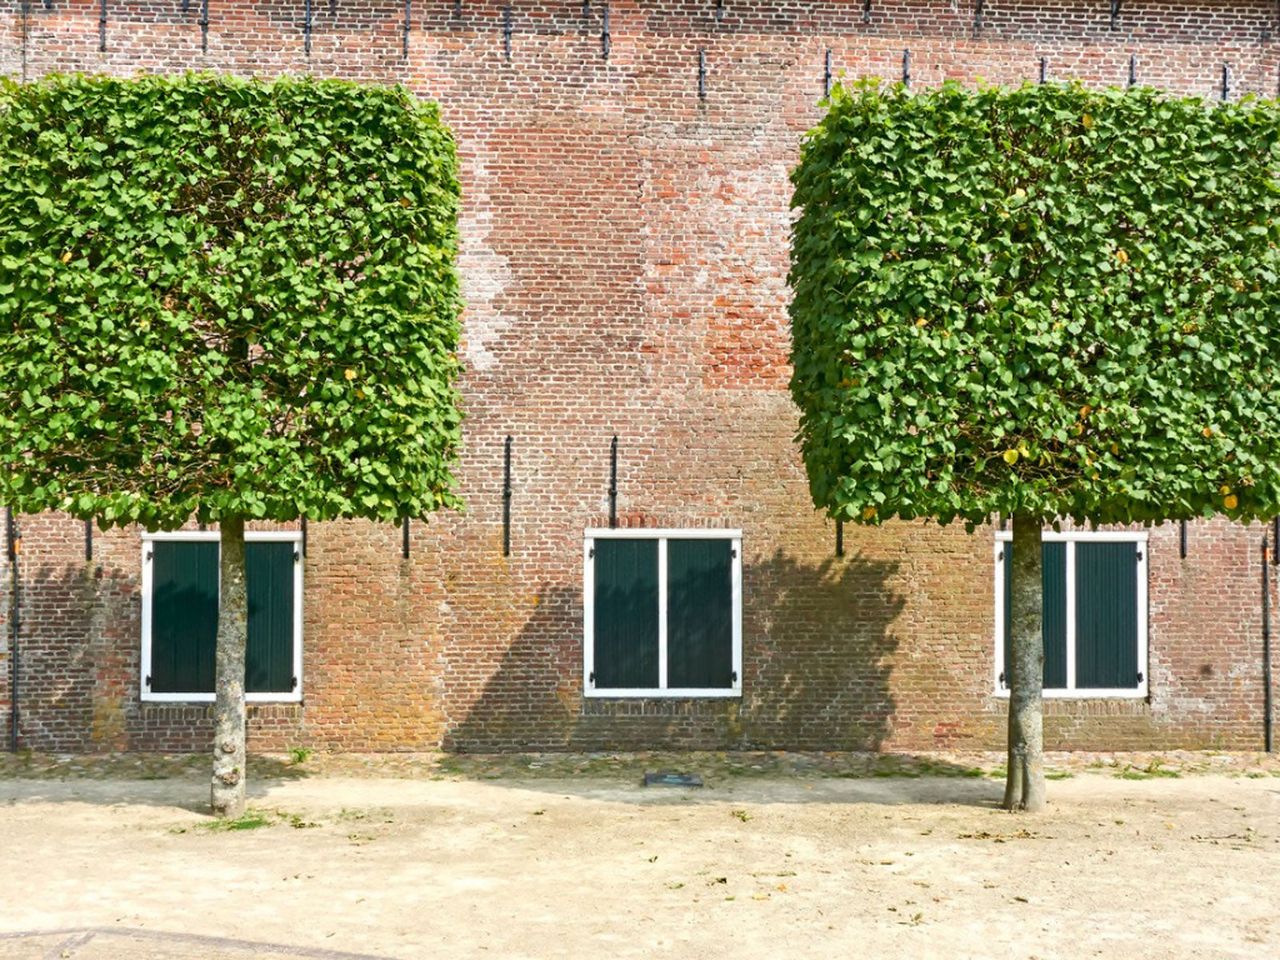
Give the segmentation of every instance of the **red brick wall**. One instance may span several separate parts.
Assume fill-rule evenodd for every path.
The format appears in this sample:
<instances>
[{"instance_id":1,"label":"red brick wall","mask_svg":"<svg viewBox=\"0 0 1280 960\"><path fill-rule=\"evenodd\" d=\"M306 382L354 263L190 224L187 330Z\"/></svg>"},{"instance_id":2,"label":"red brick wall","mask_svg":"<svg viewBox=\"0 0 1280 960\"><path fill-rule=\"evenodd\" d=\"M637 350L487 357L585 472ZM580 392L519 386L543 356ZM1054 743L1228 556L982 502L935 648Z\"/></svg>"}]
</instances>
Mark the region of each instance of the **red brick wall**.
<instances>
[{"instance_id":1,"label":"red brick wall","mask_svg":"<svg viewBox=\"0 0 1280 960\"><path fill-rule=\"evenodd\" d=\"M846 557L833 557L833 527L813 514L793 439L796 417L786 391L788 174L802 133L816 121L827 48L837 70L897 78L910 48L913 84L1034 79L1043 55L1051 77L1122 84L1134 52L1140 79L1177 91L1216 96L1227 61L1232 93L1275 93L1280 75L1280 27L1274 2L1126 2L1114 31L1108 3L987 1L980 25L973 2L874 2L866 25L860 2L727 2L718 22L715 0L612 3L610 57L601 57L601 3L514 2L511 59L504 58L502 4L417 0L407 59L402 56L402 2L316 2L311 57L304 55L303 2L211 3L208 54L201 54L200 1L109 2L105 53L99 52L97 0L35 2L0 12L0 71L18 79L57 70L303 72L403 83L438 101L457 135L462 163L467 428L461 475L468 513L414 524L411 559L401 559L398 530L353 522L311 526L305 569L304 704L255 707L250 732L257 748L448 749L687 747L923 748L1001 745L1004 704L990 694L993 639L991 532L899 524L846 531ZM619 512L627 525L741 527L744 532L744 697L739 701L584 701L581 696L581 532L606 520L610 439L619 436ZM1260 530L1217 521L1192 527L1188 560L1179 560L1176 527L1158 528L1150 538L1150 701L1054 701L1047 707L1050 746L1091 748L1261 745ZM141 549L137 530L96 535L94 561L85 562L82 525L62 516L24 517L23 743L56 750L203 747L209 733L204 707L138 702ZM502 445L514 436L513 556L501 556ZM0 704L7 725L8 641L3 641ZM698 50L707 51L706 100L698 99Z\"/></svg>"}]
</instances>

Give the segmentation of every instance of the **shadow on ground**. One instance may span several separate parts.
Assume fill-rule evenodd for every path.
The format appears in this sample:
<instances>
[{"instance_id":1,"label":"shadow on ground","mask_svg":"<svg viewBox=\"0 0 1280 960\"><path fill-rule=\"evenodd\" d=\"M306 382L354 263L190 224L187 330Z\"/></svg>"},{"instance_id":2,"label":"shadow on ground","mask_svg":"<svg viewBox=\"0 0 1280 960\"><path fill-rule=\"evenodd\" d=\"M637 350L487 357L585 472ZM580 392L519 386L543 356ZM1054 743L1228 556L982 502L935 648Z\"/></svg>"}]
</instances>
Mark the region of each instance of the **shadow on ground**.
<instances>
[{"instance_id":1,"label":"shadow on ground","mask_svg":"<svg viewBox=\"0 0 1280 960\"><path fill-rule=\"evenodd\" d=\"M84 755L21 753L0 755L0 804L20 802L79 802L112 805L147 805L206 814L209 810L209 790L210 760L206 754L179 754L128 753ZM306 778L312 773L293 761L277 756L256 755L249 757L249 772L246 790L250 805L263 799L278 783Z\"/></svg>"},{"instance_id":2,"label":"shadow on ground","mask_svg":"<svg viewBox=\"0 0 1280 960\"><path fill-rule=\"evenodd\" d=\"M379 957L333 950L300 948L215 937L144 930L93 928L77 928L0 934L0 957L30 957L73 958L77 960L113 960L124 956L137 960L185 960L196 957L206 960L245 960L249 958L270 958L274 960L384 960Z\"/></svg>"}]
</instances>

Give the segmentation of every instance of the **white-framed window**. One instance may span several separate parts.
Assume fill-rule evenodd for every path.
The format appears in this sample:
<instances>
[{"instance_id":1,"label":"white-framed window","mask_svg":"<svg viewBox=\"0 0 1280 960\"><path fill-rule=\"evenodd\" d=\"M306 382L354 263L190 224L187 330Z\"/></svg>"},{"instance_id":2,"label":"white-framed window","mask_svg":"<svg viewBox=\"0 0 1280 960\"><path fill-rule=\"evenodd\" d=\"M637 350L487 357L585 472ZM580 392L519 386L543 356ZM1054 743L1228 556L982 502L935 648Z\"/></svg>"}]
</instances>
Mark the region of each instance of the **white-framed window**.
<instances>
[{"instance_id":1,"label":"white-framed window","mask_svg":"<svg viewBox=\"0 0 1280 960\"><path fill-rule=\"evenodd\" d=\"M213 530L144 534L142 545L142 652L140 670L141 698L147 702L209 702L214 700L214 658L219 599L219 534ZM248 639L246 653L246 700L253 702L300 702L302 689L302 569L300 532L246 532L246 587L248 595Z\"/></svg>"},{"instance_id":2,"label":"white-framed window","mask_svg":"<svg viewBox=\"0 0 1280 960\"><path fill-rule=\"evenodd\" d=\"M587 697L739 697L742 691L742 587L741 530L722 529L588 529L584 538L584 692Z\"/></svg>"},{"instance_id":3,"label":"white-framed window","mask_svg":"<svg viewBox=\"0 0 1280 960\"><path fill-rule=\"evenodd\" d=\"M1043 532L1043 562L1045 673L1043 696L1067 698L1142 698L1148 694L1147 598L1148 594L1147 534L1143 532L1111 531ZM994 542L995 632L994 686L997 695L1008 696L1008 660L1006 638L1012 546L1011 532L998 531Z\"/></svg>"}]
</instances>

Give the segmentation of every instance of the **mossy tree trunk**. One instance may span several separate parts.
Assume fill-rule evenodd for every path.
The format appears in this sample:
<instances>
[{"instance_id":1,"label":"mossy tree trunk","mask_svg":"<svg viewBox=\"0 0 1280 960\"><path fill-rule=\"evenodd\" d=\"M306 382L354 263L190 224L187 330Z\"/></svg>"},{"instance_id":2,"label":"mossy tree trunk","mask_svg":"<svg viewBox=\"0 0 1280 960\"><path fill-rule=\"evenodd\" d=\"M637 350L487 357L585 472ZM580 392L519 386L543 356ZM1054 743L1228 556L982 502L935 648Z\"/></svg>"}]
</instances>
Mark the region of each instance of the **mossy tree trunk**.
<instances>
[{"instance_id":1,"label":"mossy tree trunk","mask_svg":"<svg viewBox=\"0 0 1280 960\"><path fill-rule=\"evenodd\" d=\"M1043 644L1042 539L1040 518L1016 513L1013 518L1010 622L1006 626L1006 641L1010 650L1007 778L1004 805L1007 810L1035 812L1043 809L1046 795L1043 759L1043 698L1044 654Z\"/></svg>"},{"instance_id":2,"label":"mossy tree trunk","mask_svg":"<svg viewBox=\"0 0 1280 960\"><path fill-rule=\"evenodd\" d=\"M224 518L220 523L220 592L215 661L216 669L215 727L211 789L211 808L216 817L238 818L245 809L246 774L246 723L245 686L247 631L247 592L246 588L244 518Z\"/></svg>"}]
</instances>

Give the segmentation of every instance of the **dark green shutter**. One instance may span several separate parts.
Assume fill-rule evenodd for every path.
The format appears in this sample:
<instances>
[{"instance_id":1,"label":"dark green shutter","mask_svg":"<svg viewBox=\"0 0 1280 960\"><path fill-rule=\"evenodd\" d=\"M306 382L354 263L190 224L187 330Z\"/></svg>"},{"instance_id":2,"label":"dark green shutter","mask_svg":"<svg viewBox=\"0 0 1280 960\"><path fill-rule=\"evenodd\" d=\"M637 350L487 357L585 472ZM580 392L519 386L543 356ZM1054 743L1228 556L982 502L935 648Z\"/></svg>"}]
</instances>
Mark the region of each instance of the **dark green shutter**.
<instances>
[{"instance_id":1,"label":"dark green shutter","mask_svg":"<svg viewBox=\"0 0 1280 960\"><path fill-rule=\"evenodd\" d=\"M606 539L595 539L594 553L593 644L594 684L597 689L658 688L658 545L656 540Z\"/></svg>"},{"instance_id":2,"label":"dark green shutter","mask_svg":"<svg viewBox=\"0 0 1280 960\"><path fill-rule=\"evenodd\" d=\"M1133 542L1079 542L1076 546L1076 688L1081 689L1114 689L1138 687L1137 645L1139 641L1137 623L1137 544Z\"/></svg>"},{"instance_id":3,"label":"dark green shutter","mask_svg":"<svg viewBox=\"0 0 1280 960\"><path fill-rule=\"evenodd\" d=\"M732 542L721 539L671 540L667 544L667 573L668 577L667 618L668 686L673 689L720 689L732 687Z\"/></svg>"},{"instance_id":4,"label":"dark green shutter","mask_svg":"<svg viewBox=\"0 0 1280 960\"><path fill-rule=\"evenodd\" d=\"M246 544L246 585L248 596L248 640L246 654L246 691L250 693L290 693L293 689L294 592L294 544L290 542L259 541Z\"/></svg>"},{"instance_id":5,"label":"dark green shutter","mask_svg":"<svg viewBox=\"0 0 1280 960\"><path fill-rule=\"evenodd\" d=\"M215 672L214 656L218 610L219 548L216 542L153 541L150 547L152 554L152 583L150 691L154 693L213 693Z\"/></svg>"},{"instance_id":6,"label":"dark green shutter","mask_svg":"<svg viewBox=\"0 0 1280 960\"><path fill-rule=\"evenodd\" d=\"M1042 542L1043 637L1045 658L1044 689L1064 689L1067 685L1066 654L1066 544L1060 541ZM1011 653L1009 639L1009 627L1011 612L1012 543L1003 543L1004 606L1004 669L1006 687L1010 673Z\"/></svg>"}]
</instances>

